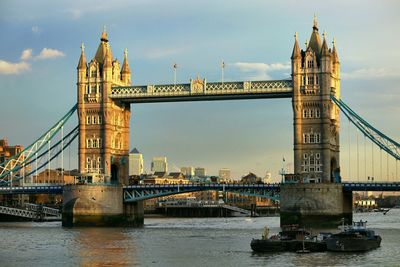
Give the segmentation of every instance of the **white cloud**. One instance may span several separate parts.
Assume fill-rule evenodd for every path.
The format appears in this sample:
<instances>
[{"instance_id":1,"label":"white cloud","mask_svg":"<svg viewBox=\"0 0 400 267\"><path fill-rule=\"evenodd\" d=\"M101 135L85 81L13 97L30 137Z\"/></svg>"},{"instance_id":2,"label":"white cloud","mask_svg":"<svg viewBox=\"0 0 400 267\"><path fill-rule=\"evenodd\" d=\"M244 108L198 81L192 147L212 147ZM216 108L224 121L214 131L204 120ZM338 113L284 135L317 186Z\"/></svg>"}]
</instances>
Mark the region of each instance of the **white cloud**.
<instances>
[{"instance_id":1,"label":"white cloud","mask_svg":"<svg viewBox=\"0 0 400 267\"><path fill-rule=\"evenodd\" d=\"M53 58L62 57L66 55L61 51L55 49L47 48L43 48L39 55L34 58L39 60Z\"/></svg>"},{"instance_id":2,"label":"white cloud","mask_svg":"<svg viewBox=\"0 0 400 267\"><path fill-rule=\"evenodd\" d=\"M344 79L351 80L364 80L375 79L392 77L396 77L400 78L400 71L398 70L382 68L364 68L360 69L354 70L350 72L342 72L340 76Z\"/></svg>"},{"instance_id":3,"label":"white cloud","mask_svg":"<svg viewBox=\"0 0 400 267\"><path fill-rule=\"evenodd\" d=\"M13 63L2 60L0 60L0 74L19 74L30 70L30 64L25 62Z\"/></svg>"},{"instance_id":4,"label":"white cloud","mask_svg":"<svg viewBox=\"0 0 400 267\"><path fill-rule=\"evenodd\" d=\"M242 72L250 74L250 79L260 80L271 79L270 72L286 70L290 69L291 67L290 63L274 63L270 64L262 63L237 62L237 63L230 64L237 68Z\"/></svg>"},{"instance_id":5,"label":"white cloud","mask_svg":"<svg viewBox=\"0 0 400 267\"><path fill-rule=\"evenodd\" d=\"M30 59L32 56L32 49L27 49L23 50L23 51L21 55L21 60L25 61Z\"/></svg>"},{"instance_id":6,"label":"white cloud","mask_svg":"<svg viewBox=\"0 0 400 267\"><path fill-rule=\"evenodd\" d=\"M40 32L40 28L37 26L32 26L31 30L32 30L33 33L39 33Z\"/></svg>"}]
</instances>

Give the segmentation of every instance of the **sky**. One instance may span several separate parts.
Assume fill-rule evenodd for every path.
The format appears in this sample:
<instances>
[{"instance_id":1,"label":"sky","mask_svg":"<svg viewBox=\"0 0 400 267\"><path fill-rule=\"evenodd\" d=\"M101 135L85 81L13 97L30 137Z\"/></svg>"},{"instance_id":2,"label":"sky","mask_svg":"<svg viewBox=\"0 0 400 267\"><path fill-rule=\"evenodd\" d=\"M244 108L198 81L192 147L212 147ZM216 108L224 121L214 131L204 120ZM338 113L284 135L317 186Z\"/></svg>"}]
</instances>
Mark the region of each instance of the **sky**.
<instances>
[{"instance_id":1,"label":"sky","mask_svg":"<svg viewBox=\"0 0 400 267\"><path fill-rule=\"evenodd\" d=\"M318 18L320 33L326 31L329 44L335 36L341 67L341 98L354 110L374 126L398 142L400 141L400 66L400 36L398 32L400 3L396 1L318 1L221 1L210 0L194 1L173 0L159 1L151 0L77 1L38 1L2 0L0 7L0 138L7 138L10 144L29 145L67 112L76 103L76 67L79 59L81 42L85 44L85 53L89 62L94 57L104 25L114 54L122 63L124 49L128 48L128 56L134 85L173 83L173 64L177 62L177 83L186 83L197 76L212 81L221 81L221 62L225 61L224 81L284 79L290 77L290 59L294 42L294 33L298 32L302 50L311 33L314 13ZM290 99L266 99L262 100L137 104L131 106L131 148L136 147L144 155L146 171L150 171L151 157L167 156L170 171L175 171L182 166L206 167L207 174L216 175L219 168L230 168L234 177L240 177L251 171L262 177L269 170L275 181L279 180L278 172L281 167L293 172L293 117ZM396 174L395 168L397 163L371 147L342 116L341 139L341 162L342 176L351 180L384 173L380 179L392 179ZM69 152L67 168L77 166L77 145ZM68 127L72 128L77 122L76 115ZM381 162L382 157L384 162L374 168L369 165Z\"/></svg>"}]
</instances>

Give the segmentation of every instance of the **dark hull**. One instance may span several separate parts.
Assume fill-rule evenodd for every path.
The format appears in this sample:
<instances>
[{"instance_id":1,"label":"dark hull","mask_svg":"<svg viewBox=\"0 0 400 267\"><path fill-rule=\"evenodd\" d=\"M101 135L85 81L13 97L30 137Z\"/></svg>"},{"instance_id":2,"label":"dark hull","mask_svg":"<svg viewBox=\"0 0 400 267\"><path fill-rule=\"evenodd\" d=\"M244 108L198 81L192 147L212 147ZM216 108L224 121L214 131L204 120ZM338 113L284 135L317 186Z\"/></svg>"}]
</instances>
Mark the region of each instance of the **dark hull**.
<instances>
[{"instance_id":1,"label":"dark hull","mask_svg":"<svg viewBox=\"0 0 400 267\"><path fill-rule=\"evenodd\" d=\"M352 238L337 238L333 237L326 240L327 246L328 251L352 252L357 252L366 251L378 248L380 245L381 241L381 237L377 235L377 237L373 239L369 239L359 238L360 239Z\"/></svg>"},{"instance_id":2,"label":"dark hull","mask_svg":"<svg viewBox=\"0 0 400 267\"><path fill-rule=\"evenodd\" d=\"M295 252L303 249L303 241L293 240L271 240L253 239L251 242L251 247L253 251L258 252L277 252L286 251ZM327 250L326 243L319 241L304 241L304 249L308 250L312 252L322 252Z\"/></svg>"}]
</instances>

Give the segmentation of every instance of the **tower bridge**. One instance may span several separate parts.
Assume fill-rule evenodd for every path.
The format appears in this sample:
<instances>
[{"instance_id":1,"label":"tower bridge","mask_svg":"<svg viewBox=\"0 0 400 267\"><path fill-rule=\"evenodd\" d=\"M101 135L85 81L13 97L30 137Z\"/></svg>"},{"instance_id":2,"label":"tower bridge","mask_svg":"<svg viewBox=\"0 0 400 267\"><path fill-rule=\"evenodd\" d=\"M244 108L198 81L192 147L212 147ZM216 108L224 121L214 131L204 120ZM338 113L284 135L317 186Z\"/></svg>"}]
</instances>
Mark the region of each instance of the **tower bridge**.
<instances>
[{"instance_id":1,"label":"tower bridge","mask_svg":"<svg viewBox=\"0 0 400 267\"><path fill-rule=\"evenodd\" d=\"M198 77L184 84L146 85L132 85L131 72L126 49L122 65L113 55L107 33L103 31L95 56L88 63L83 44L77 68L77 105L50 130L20 154L5 164L0 165L0 182L11 183L29 162L41 155L39 151L48 143L50 148L50 141L56 133L63 129L64 123L76 109L80 126L68 135L75 139L79 130L78 153L78 168L81 173L100 172L105 178L101 185L71 185L63 187L63 225L141 225L143 221L143 205L142 200L160 194L169 194L178 193L181 188L151 189L144 187L128 187L128 156L130 145L130 126L131 104L161 102L228 100L271 98L292 98L293 130L294 173L297 181L302 183L284 184L279 185L281 208L281 224L298 223L317 224L322 221L336 222L343 217L352 220L351 199L351 191L357 189L375 189L376 185L356 185L341 183L340 164L340 110L362 131L362 133L378 146L396 159L400 160L400 145L370 125L347 106L340 98L340 63L335 41L329 49L325 33L321 39L316 19L314 19L311 35L305 49L301 50L296 33L291 58L291 80L259 81L211 82ZM205 190L198 186L186 190ZM390 190L389 186L381 185L381 189ZM62 140L60 151L66 149ZM397 190L396 184L390 189ZM61 188L52 188L55 192Z\"/></svg>"}]
</instances>

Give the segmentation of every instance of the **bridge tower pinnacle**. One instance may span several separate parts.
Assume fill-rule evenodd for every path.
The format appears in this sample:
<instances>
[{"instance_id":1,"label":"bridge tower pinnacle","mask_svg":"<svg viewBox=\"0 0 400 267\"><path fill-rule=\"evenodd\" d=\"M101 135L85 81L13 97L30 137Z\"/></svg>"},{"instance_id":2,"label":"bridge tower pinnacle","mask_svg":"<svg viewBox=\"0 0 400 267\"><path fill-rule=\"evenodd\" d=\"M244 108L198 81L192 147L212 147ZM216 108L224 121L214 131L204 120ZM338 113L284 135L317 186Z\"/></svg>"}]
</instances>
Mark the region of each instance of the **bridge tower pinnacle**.
<instances>
[{"instance_id":1,"label":"bridge tower pinnacle","mask_svg":"<svg viewBox=\"0 0 400 267\"><path fill-rule=\"evenodd\" d=\"M130 105L113 100L109 98L112 86L128 86L131 82L131 75L126 54L124 58L124 64L121 70L119 61L113 57L107 34L104 29L101 35L99 46L93 59L87 65L83 45L82 47L81 54L77 69L78 74L77 81L78 109L78 114L80 130L79 137L79 171L82 173L97 173L104 174L106 178L105 182L122 183L127 184L128 180L129 131L130 115Z\"/></svg>"},{"instance_id":2,"label":"bridge tower pinnacle","mask_svg":"<svg viewBox=\"0 0 400 267\"><path fill-rule=\"evenodd\" d=\"M294 172L301 180L319 183L340 182L339 151L339 131L340 123L339 110L330 99L330 95L334 94L336 98L340 98L340 67L335 42L331 51L328 47L326 39L326 34L324 32L322 44L318 29L318 23L314 16L313 30L309 41L306 46L305 50L300 50L298 42L297 33L291 59L292 63L293 95L292 104L294 115Z\"/></svg>"}]
</instances>

